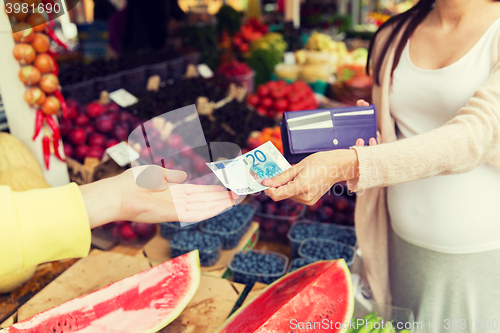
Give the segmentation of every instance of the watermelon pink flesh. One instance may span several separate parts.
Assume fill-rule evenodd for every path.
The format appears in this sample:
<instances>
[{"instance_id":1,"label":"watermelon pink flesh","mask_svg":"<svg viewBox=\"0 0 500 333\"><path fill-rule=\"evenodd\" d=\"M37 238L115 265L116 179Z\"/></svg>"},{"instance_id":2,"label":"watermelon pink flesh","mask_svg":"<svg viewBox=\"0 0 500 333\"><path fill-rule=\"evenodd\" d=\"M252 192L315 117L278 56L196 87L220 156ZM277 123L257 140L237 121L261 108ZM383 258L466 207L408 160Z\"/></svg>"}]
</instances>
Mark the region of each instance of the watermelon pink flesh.
<instances>
[{"instance_id":1,"label":"watermelon pink flesh","mask_svg":"<svg viewBox=\"0 0 500 333\"><path fill-rule=\"evenodd\" d=\"M352 283L349 271L344 259L332 261L319 261L304 267L286 275L269 286L260 294L245 306L241 308L231 316L217 332L222 333L247 333L310 332L346 332L343 328L335 329L335 323L350 323L354 306L354 299L352 291ZM324 329L317 324L316 329L307 329L306 323L324 323L325 319L328 323L328 329ZM304 327L300 326L295 327L299 323L303 323Z\"/></svg>"},{"instance_id":2,"label":"watermelon pink flesh","mask_svg":"<svg viewBox=\"0 0 500 333\"><path fill-rule=\"evenodd\" d=\"M129 277L89 294L85 295L43 312L7 328L5 332L12 333L16 332L35 333L49 332L53 333L66 332L105 333L148 333L156 332L174 320L182 311L195 293L199 285L200 278L199 257L198 251L196 250Z\"/></svg>"}]
</instances>

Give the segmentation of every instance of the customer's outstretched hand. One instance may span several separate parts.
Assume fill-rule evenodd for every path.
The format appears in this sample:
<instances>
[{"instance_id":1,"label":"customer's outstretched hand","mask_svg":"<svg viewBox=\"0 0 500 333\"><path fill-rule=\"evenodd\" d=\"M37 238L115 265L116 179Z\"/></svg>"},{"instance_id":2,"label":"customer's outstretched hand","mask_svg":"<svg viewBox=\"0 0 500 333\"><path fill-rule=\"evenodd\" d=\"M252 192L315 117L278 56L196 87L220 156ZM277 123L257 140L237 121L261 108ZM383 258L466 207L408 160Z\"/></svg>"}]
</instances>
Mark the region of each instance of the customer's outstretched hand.
<instances>
[{"instance_id":1,"label":"customer's outstretched hand","mask_svg":"<svg viewBox=\"0 0 500 333\"><path fill-rule=\"evenodd\" d=\"M182 184L187 176L185 172L176 170L168 170L158 166L151 165L132 168L117 176L81 186L81 190L87 210L91 228L114 221L125 220L138 222L155 223L178 221L185 222L194 222L203 220L216 215L235 204L233 200L239 198L236 194L227 191L224 187L213 185L200 185Z\"/></svg>"}]
</instances>

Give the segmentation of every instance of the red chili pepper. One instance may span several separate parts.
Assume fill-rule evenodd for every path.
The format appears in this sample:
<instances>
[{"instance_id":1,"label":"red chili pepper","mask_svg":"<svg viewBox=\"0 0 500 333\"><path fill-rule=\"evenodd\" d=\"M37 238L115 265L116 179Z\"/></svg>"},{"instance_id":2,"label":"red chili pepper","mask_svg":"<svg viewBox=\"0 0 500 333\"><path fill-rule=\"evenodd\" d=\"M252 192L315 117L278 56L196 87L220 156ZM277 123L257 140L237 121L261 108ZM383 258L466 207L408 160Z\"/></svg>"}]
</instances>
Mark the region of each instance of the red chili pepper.
<instances>
[{"instance_id":1,"label":"red chili pepper","mask_svg":"<svg viewBox=\"0 0 500 333\"><path fill-rule=\"evenodd\" d=\"M53 116L47 116L46 114L45 119L45 120L53 132L54 136L54 140L59 141L60 137L60 131L58 127L58 125L52 117Z\"/></svg>"},{"instance_id":2,"label":"red chili pepper","mask_svg":"<svg viewBox=\"0 0 500 333\"><path fill-rule=\"evenodd\" d=\"M50 149L50 140L48 136L44 136L42 140L43 148L43 153L45 165L47 170L49 169L50 159L50 154L51 156Z\"/></svg>"},{"instance_id":3,"label":"red chili pepper","mask_svg":"<svg viewBox=\"0 0 500 333\"><path fill-rule=\"evenodd\" d=\"M54 93L54 94L59 101L60 102L63 113L63 117L66 118L67 118L68 111L67 110L67 105L64 98L62 94L59 90L56 90Z\"/></svg>"},{"instance_id":4,"label":"red chili pepper","mask_svg":"<svg viewBox=\"0 0 500 333\"><path fill-rule=\"evenodd\" d=\"M33 141L36 139L40 132L43 125L44 117L42 110L38 109L40 110L37 110L35 122L35 131L34 135L32 139Z\"/></svg>"},{"instance_id":5,"label":"red chili pepper","mask_svg":"<svg viewBox=\"0 0 500 333\"><path fill-rule=\"evenodd\" d=\"M51 10L49 13L47 10L48 17L49 15L49 20L48 24L53 27L55 27L54 18L54 16ZM54 2L49 0L43 0L41 1L45 4L51 4L53 9L54 7Z\"/></svg>"},{"instance_id":6,"label":"red chili pepper","mask_svg":"<svg viewBox=\"0 0 500 333\"><path fill-rule=\"evenodd\" d=\"M47 52L53 59L57 59L59 56L59 54L49 49Z\"/></svg>"},{"instance_id":7,"label":"red chili pepper","mask_svg":"<svg viewBox=\"0 0 500 333\"><path fill-rule=\"evenodd\" d=\"M59 72L59 67L56 60L52 54L49 54L52 58L54 61L53 60L54 67L53 74L57 76L58 76Z\"/></svg>"},{"instance_id":8,"label":"red chili pepper","mask_svg":"<svg viewBox=\"0 0 500 333\"><path fill-rule=\"evenodd\" d=\"M55 42L66 49L67 50L68 50L68 46L59 39L56 34L51 27L47 26L47 32L46 30L48 36Z\"/></svg>"},{"instance_id":9,"label":"red chili pepper","mask_svg":"<svg viewBox=\"0 0 500 333\"><path fill-rule=\"evenodd\" d=\"M55 136L52 142L53 142L54 153L55 155L60 161L65 162L67 161L60 155L59 148L59 139L56 139Z\"/></svg>"}]
</instances>

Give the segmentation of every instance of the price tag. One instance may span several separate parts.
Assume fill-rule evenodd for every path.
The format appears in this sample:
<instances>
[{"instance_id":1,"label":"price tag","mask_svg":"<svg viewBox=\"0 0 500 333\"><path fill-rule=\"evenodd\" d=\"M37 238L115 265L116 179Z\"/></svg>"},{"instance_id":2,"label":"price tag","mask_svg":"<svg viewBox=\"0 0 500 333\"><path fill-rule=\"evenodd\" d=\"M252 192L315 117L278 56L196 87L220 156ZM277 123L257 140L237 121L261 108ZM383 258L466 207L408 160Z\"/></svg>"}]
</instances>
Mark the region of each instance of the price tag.
<instances>
[{"instance_id":1,"label":"price tag","mask_svg":"<svg viewBox=\"0 0 500 333\"><path fill-rule=\"evenodd\" d=\"M213 71L207 66L209 65L203 64L199 64L197 68L199 73L202 77L206 79L211 78L214 76Z\"/></svg>"},{"instance_id":2,"label":"price tag","mask_svg":"<svg viewBox=\"0 0 500 333\"><path fill-rule=\"evenodd\" d=\"M138 159L141 156L134 149L125 142L122 142L118 144L107 149L106 152L117 164L123 167Z\"/></svg>"},{"instance_id":3,"label":"price tag","mask_svg":"<svg viewBox=\"0 0 500 333\"><path fill-rule=\"evenodd\" d=\"M158 91L160 86L161 80L160 76L159 75L155 75L153 76L152 76L148 79L146 91Z\"/></svg>"},{"instance_id":4,"label":"price tag","mask_svg":"<svg viewBox=\"0 0 500 333\"><path fill-rule=\"evenodd\" d=\"M126 90L122 88L122 89L117 90L109 94L109 98L123 108L130 106L137 103L138 99L133 95Z\"/></svg>"}]
</instances>

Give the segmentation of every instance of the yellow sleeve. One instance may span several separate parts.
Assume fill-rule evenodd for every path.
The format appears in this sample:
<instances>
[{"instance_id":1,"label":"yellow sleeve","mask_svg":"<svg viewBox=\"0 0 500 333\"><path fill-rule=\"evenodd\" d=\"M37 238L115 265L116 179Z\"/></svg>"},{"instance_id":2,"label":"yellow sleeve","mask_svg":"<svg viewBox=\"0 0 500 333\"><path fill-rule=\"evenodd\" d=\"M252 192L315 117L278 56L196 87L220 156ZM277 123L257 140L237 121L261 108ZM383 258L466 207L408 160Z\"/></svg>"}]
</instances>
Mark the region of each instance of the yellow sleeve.
<instances>
[{"instance_id":1,"label":"yellow sleeve","mask_svg":"<svg viewBox=\"0 0 500 333\"><path fill-rule=\"evenodd\" d=\"M84 202L80 190L74 182L68 185L46 189L38 189L21 192L15 192L6 186L0 186L0 275L8 274L20 269L46 262L68 258L83 257L87 255L90 248L91 236L88 218Z\"/></svg>"}]
</instances>

